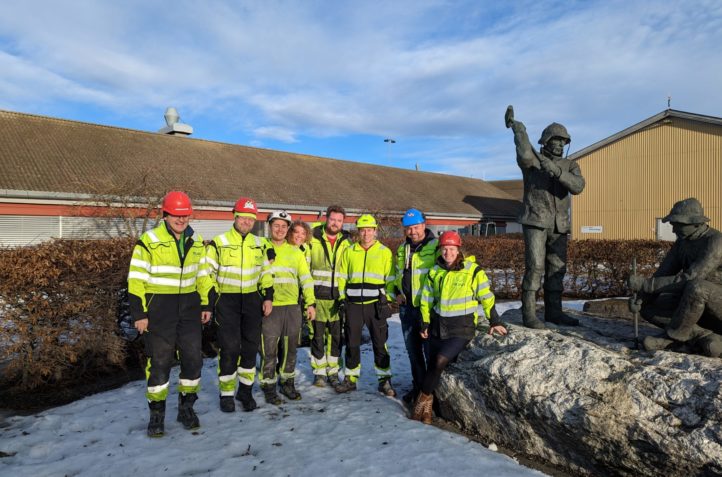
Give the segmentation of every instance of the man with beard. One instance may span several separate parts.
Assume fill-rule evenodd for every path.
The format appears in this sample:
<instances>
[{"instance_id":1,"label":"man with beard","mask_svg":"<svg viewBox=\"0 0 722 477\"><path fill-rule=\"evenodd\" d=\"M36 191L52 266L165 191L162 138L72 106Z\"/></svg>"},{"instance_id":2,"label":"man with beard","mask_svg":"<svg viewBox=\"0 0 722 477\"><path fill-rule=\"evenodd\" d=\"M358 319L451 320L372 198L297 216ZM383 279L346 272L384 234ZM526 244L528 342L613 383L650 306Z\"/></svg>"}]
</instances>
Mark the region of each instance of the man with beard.
<instances>
[{"instance_id":1,"label":"man with beard","mask_svg":"<svg viewBox=\"0 0 722 477\"><path fill-rule=\"evenodd\" d=\"M553 123L545 128L538 142L541 146L540 152L535 151L529 140L524 124L514 119L513 107L508 106L505 117L506 126L513 130L518 164L522 171L524 187L523 208L519 221L522 225L525 245L525 272L522 284L522 314L524 326L540 330L546 326L536 317L536 294L541 285L542 273L544 278L545 321L560 325L577 326L579 321L562 312L563 279L566 272L566 262L568 235L570 231L570 193L576 195L583 191L585 184L578 164L563 157L565 146L572 140L565 127L558 123Z\"/></svg>"},{"instance_id":2,"label":"man with beard","mask_svg":"<svg viewBox=\"0 0 722 477\"><path fill-rule=\"evenodd\" d=\"M339 359L341 350L342 320L338 284L338 266L342 255L350 243L349 233L342 229L346 213L344 209L337 205L327 207L326 222L313 228L311 241L310 268L314 283L314 293L316 300L316 320L309 322L311 329L311 363L315 377L313 385L324 388L327 381L332 388L338 385Z\"/></svg>"},{"instance_id":3,"label":"man with beard","mask_svg":"<svg viewBox=\"0 0 722 477\"><path fill-rule=\"evenodd\" d=\"M651 279L636 275L629 276L628 285L631 290L639 293L638 299L629 301L631 312L639 311L642 317L653 324L665 329L665 334L657 337L649 336L642 341L647 350L665 349L681 345L690 351L712 357L720 357L722 353L722 264L722 233L709 226L701 204L695 197L676 202L663 221L671 223L677 239Z\"/></svg>"}]
</instances>

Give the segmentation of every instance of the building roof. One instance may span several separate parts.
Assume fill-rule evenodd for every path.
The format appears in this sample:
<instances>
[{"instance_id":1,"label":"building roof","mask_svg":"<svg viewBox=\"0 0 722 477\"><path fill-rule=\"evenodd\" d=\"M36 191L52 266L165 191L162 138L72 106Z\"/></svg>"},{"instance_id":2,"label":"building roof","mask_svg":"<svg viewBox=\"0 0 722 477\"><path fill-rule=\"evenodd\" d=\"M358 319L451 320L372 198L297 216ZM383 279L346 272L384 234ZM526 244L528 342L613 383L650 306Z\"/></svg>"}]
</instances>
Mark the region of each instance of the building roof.
<instances>
[{"instance_id":1,"label":"building roof","mask_svg":"<svg viewBox=\"0 0 722 477\"><path fill-rule=\"evenodd\" d=\"M486 182L477 179L367 164L127 129L0 110L0 162L2 166L0 177L0 198L12 191L37 191L74 194L96 194L143 181L165 190L176 188L192 192L193 199L208 203L231 203L241 195L252 197L260 204L274 204L321 209L335 202L350 209L391 213L413 207L423 210L427 215L499 218L514 218L520 203L507 194Z\"/></svg>"},{"instance_id":2,"label":"building roof","mask_svg":"<svg viewBox=\"0 0 722 477\"><path fill-rule=\"evenodd\" d=\"M505 180L487 181L491 184L500 189L514 198L520 201L523 201L524 187L522 178L517 180Z\"/></svg>"},{"instance_id":3,"label":"building roof","mask_svg":"<svg viewBox=\"0 0 722 477\"><path fill-rule=\"evenodd\" d=\"M718 117L686 112L672 109L667 109L653 116L623 130L574 153L568 157L572 160L577 160L603 147L621 139L656 123L671 119L672 118L677 118L722 126L722 118Z\"/></svg>"}]
</instances>

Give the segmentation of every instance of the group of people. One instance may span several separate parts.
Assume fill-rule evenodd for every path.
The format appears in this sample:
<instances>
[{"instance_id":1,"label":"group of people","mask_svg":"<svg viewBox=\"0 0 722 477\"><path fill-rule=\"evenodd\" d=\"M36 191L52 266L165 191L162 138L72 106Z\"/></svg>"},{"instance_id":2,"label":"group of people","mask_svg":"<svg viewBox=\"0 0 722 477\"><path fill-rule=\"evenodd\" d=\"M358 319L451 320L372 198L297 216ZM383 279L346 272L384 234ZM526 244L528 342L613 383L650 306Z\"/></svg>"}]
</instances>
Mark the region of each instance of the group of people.
<instances>
[{"instance_id":1,"label":"group of people","mask_svg":"<svg viewBox=\"0 0 722 477\"><path fill-rule=\"evenodd\" d=\"M427 228L424 213L410 208L401 219L406 238L395 253L377 240L377 220L369 214L359 216L355 223L359 235L355 242L343 227L347 215L341 206L328 206L324 222L312 228L283 210L269 213L270 240L251 234L258 213L255 201L244 196L235 203L233 226L207 243L188 225L193 206L184 192L171 191L162 200L162 223L142 235L133 251L128 278L131 312L135 326L144 340L146 356L147 397L150 413L147 435L158 438L163 435L170 371L177 357L180 362L178 420L187 430L201 426L193 407L200 389L202 325L213 319L217 327L218 347L219 406L222 412L234 412L237 399L245 412L258 407L252 392L257 372L257 355L260 359L258 380L266 402L277 406L285 401L278 393L290 400L302 399L295 385L297 347L304 320L310 330L313 385L345 393L356 390L361 370L360 350L362 331L365 325L371 337L379 392L389 397L397 396L391 381L391 361L386 345L392 300L399 305L402 330L412 370L412 388L403 398L412 408L411 418L430 424L434 390L445 367L453 361L474 336L479 315L491 320L490 333L507 334L496 312L488 278L473 256L465 257L461 251L461 236L450 230L437 237ZM339 379L341 352L345 346L343 379Z\"/></svg>"}]
</instances>

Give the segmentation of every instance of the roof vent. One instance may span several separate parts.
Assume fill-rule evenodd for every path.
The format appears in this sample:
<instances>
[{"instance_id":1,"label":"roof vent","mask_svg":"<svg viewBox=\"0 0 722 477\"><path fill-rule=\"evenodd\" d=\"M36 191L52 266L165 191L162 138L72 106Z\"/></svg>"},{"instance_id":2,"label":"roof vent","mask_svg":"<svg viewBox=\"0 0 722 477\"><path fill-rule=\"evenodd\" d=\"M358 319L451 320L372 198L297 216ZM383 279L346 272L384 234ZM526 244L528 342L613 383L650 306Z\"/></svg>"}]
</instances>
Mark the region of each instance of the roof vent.
<instances>
[{"instance_id":1,"label":"roof vent","mask_svg":"<svg viewBox=\"0 0 722 477\"><path fill-rule=\"evenodd\" d=\"M180 122L180 117L175 107L168 107L165 112L164 116L167 126L159 130L158 132L164 134L186 136L193 133L193 129L190 125L184 124Z\"/></svg>"}]
</instances>

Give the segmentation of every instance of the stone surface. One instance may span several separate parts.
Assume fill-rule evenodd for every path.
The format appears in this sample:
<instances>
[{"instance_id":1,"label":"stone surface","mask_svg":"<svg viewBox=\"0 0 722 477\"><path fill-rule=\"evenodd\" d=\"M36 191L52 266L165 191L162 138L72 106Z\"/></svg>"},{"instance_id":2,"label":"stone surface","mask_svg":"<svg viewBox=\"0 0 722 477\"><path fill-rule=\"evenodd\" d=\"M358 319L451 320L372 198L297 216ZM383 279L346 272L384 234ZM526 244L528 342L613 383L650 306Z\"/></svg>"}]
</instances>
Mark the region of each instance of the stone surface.
<instances>
[{"instance_id":1,"label":"stone surface","mask_svg":"<svg viewBox=\"0 0 722 477\"><path fill-rule=\"evenodd\" d=\"M662 351L652 353L634 350L633 324L629 321L603 318L566 310L571 315L580 319L580 327L558 327L550 323L547 330L530 330L521 326L520 310L510 310L501 317L509 325L509 335L501 339L480 334L448 369L436 391L441 416L456 423L466 432L487 443L496 443L516 452L568 469L574 474L640 476L677 476L722 475L722 360ZM657 328L640 322L640 336L658 333Z\"/></svg>"}]
</instances>

